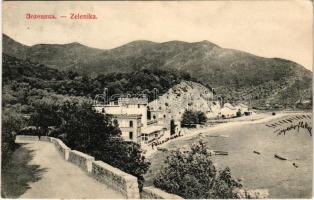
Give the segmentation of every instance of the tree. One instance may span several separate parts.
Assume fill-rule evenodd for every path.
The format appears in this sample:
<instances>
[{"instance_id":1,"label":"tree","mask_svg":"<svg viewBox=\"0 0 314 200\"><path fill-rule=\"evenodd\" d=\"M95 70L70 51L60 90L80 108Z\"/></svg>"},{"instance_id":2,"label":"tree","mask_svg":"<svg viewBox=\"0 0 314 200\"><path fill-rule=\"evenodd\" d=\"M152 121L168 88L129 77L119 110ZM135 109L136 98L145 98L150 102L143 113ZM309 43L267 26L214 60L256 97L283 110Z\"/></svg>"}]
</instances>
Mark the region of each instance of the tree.
<instances>
[{"instance_id":1,"label":"tree","mask_svg":"<svg viewBox=\"0 0 314 200\"><path fill-rule=\"evenodd\" d=\"M201 112L202 111L197 111L185 110L185 111L182 116L181 126L184 127L188 127L188 128L192 127L196 124L202 124L206 122L207 121L207 117L206 117L205 113Z\"/></svg>"},{"instance_id":2,"label":"tree","mask_svg":"<svg viewBox=\"0 0 314 200\"><path fill-rule=\"evenodd\" d=\"M204 112L198 111L196 113L197 115L198 123L201 124L205 123L207 120L207 118Z\"/></svg>"},{"instance_id":3,"label":"tree","mask_svg":"<svg viewBox=\"0 0 314 200\"><path fill-rule=\"evenodd\" d=\"M176 126L173 119L171 119L170 124L170 135L174 135L175 134L175 130Z\"/></svg>"},{"instance_id":4,"label":"tree","mask_svg":"<svg viewBox=\"0 0 314 200\"><path fill-rule=\"evenodd\" d=\"M153 183L157 187L168 192L176 194L185 198L194 199L205 198L203 199L216 198L235 198L236 196L234 189L243 187L241 184L233 179L229 168L227 168L218 172L212 161L204 143L201 141L198 143L192 144L189 151L180 151L178 148L176 151L172 151L165 161L166 167L162 168L155 178Z\"/></svg>"},{"instance_id":5,"label":"tree","mask_svg":"<svg viewBox=\"0 0 314 200\"><path fill-rule=\"evenodd\" d=\"M1 149L2 157L1 155L2 161L2 169L5 165L6 161L14 150L15 148L15 135L20 129L26 125L26 121L22 116L22 115L16 112L11 109L3 109L2 116L2 126Z\"/></svg>"},{"instance_id":6,"label":"tree","mask_svg":"<svg viewBox=\"0 0 314 200\"><path fill-rule=\"evenodd\" d=\"M48 127L51 126L58 126L61 122L61 121L57 113L58 106L56 102L52 100L53 101L47 99L43 99L33 103L34 108L34 112L31 114L30 119L30 123L35 126L41 128L40 135L47 135L48 133Z\"/></svg>"},{"instance_id":7,"label":"tree","mask_svg":"<svg viewBox=\"0 0 314 200\"><path fill-rule=\"evenodd\" d=\"M182 116L181 126L184 127L192 127L192 124L195 124L195 117L192 111L188 110L185 110L185 111Z\"/></svg>"},{"instance_id":8,"label":"tree","mask_svg":"<svg viewBox=\"0 0 314 200\"><path fill-rule=\"evenodd\" d=\"M61 118L62 122L59 128L59 133L65 133L64 135L60 135L64 142L71 148L88 154L94 157L98 160L101 160L109 164L137 177L138 179L140 189L142 189L144 180L143 176L147 171L150 165L142 155L140 145L132 142L127 142L122 139L120 130L116 121L114 121L109 117L95 111L90 103L86 102L81 103L73 101L66 101L61 106L58 112L59 117Z\"/></svg>"}]
</instances>

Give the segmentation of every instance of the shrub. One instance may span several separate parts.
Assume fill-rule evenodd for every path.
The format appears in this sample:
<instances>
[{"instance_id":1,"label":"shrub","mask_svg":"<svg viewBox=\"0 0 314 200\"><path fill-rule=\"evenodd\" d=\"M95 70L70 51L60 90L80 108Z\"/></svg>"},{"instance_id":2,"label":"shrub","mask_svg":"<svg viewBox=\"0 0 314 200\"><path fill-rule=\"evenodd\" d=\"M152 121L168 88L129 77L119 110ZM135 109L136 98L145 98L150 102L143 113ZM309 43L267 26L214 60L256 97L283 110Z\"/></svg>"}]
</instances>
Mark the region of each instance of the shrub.
<instances>
[{"instance_id":1,"label":"shrub","mask_svg":"<svg viewBox=\"0 0 314 200\"><path fill-rule=\"evenodd\" d=\"M181 150L172 151L165 161L166 167L162 168L155 178L153 183L157 187L170 193L176 194L184 198L192 199L201 198L207 199L212 198L236 198L236 193L233 191L237 188L242 188L241 184L232 178L230 169L228 168L218 171L217 170L212 161L204 143L201 141L197 144L192 144L189 151L179 151Z\"/></svg>"},{"instance_id":2,"label":"shrub","mask_svg":"<svg viewBox=\"0 0 314 200\"><path fill-rule=\"evenodd\" d=\"M205 113L201 112L202 111L197 111L185 110L185 112L183 114L181 124L182 127L186 127L190 128L195 127L195 124L202 124L206 122L207 121L207 117L206 117Z\"/></svg>"},{"instance_id":3,"label":"shrub","mask_svg":"<svg viewBox=\"0 0 314 200\"><path fill-rule=\"evenodd\" d=\"M10 157L14 150L16 146L15 145L15 135L24 125L25 127L26 122L23 118L22 115L12 110L4 109L2 115L2 126L1 149L2 157L1 155L2 161L2 168L5 167L5 164L8 158Z\"/></svg>"}]
</instances>

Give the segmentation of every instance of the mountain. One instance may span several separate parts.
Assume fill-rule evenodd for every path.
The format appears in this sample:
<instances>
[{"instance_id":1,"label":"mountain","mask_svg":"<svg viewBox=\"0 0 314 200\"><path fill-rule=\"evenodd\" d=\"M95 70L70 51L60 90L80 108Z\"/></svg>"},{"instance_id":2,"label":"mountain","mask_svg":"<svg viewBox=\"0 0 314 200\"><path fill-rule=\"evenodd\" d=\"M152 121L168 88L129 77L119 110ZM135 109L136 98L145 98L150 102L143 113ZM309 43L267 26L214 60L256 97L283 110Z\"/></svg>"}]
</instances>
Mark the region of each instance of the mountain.
<instances>
[{"instance_id":1,"label":"mountain","mask_svg":"<svg viewBox=\"0 0 314 200\"><path fill-rule=\"evenodd\" d=\"M85 63L89 63L90 60L97 59L99 53L103 52L103 50L88 47L81 44L75 42L67 44L39 44L31 46L27 46L19 43L7 36L3 34L3 53L21 59L28 59L28 60L46 65L48 67L57 69L61 70L65 70L82 71L78 67Z\"/></svg>"},{"instance_id":2,"label":"mountain","mask_svg":"<svg viewBox=\"0 0 314 200\"><path fill-rule=\"evenodd\" d=\"M265 58L241 51L223 48L208 41L190 43L179 41L172 41L161 43L157 43L149 41L135 41L113 49L105 50L95 49L76 43L60 45L48 44L43 44L31 46L26 46L14 41L6 36L3 39L3 49L6 54L23 59L27 58L34 62L42 63L49 67L55 68L61 70L71 70L92 75L105 74L116 72L121 72L125 73L145 69L176 70L186 72L201 81L205 84L214 87L216 93L224 96L229 101L250 101L259 104L265 104L275 102L282 104L282 96L298 85L300 91L294 100L300 99L300 93L305 94L305 98L310 98L312 78L312 72L297 63L288 60L277 58Z\"/></svg>"},{"instance_id":3,"label":"mountain","mask_svg":"<svg viewBox=\"0 0 314 200\"><path fill-rule=\"evenodd\" d=\"M29 48L30 47L17 42L11 38L4 34L3 35L2 41L3 49L2 47L3 53L7 53L5 54L22 59L26 59L26 52L27 52Z\"/></svg>"}]
</instances>

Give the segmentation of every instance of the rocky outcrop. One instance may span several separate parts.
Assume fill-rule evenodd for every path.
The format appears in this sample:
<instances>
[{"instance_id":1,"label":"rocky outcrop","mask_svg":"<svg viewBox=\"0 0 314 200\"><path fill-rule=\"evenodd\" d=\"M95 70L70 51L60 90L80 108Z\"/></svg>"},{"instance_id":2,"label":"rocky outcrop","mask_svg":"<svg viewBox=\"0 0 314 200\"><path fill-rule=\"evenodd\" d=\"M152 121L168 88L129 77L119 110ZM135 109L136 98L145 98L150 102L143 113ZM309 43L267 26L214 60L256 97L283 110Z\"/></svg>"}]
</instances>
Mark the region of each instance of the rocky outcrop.
<instances>
[{"instance_id":1,"label":"rocky outcrop","mask_svg":"<svg viewBox=\"0 0 314 200\"><path fill-rule=\"evenodd\" d=\"M213 93L210 89L199 83L194 82L190 81L183 81L179 84L178 84L171 88L164 94L157 99L149 103L149 107L153 110L155 110L161 113L161 116L158 118L171 118L177 120L181 120L181 117L185 109L196 111L201 111L207 114L214 112L220 111L220 107L219 102L213 101Z\"/></svg>"}]
</instances>

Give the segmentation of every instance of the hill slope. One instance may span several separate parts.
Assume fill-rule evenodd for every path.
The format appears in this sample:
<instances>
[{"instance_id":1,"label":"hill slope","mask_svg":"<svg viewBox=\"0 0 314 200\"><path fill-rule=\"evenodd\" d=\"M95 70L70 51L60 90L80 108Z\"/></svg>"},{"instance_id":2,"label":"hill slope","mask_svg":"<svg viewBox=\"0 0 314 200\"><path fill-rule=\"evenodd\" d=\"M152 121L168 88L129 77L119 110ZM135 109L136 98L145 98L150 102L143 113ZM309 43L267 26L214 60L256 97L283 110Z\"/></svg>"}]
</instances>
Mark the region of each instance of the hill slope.
<instances>
[{"instance_id":1,"label":"hill slope","mask_svg":"<svg viewBox=\"0 0 314 200\"><path fill-rule=\"evenodd\" d=\"M182 80L180 83L175 85L157 99L149 103L149 107L153 110L161 112L162 116L161 117L172 119L181 120L182 115L186 109L197 111L201 111L205 113L216 113L220 110L220 106L219 101L215 101L213 93L209 88L203 86L202 84L191 81L186 81Z\"/></svg>"},{"instance_id":2,"label":"hill slope","mask_svg":"<svg viewBox=\"0 0 314 200\"><path fill-rule=\"evenodd\" d=\"M46 67L45 65L33 63L31 61L18 59L14 57L3 54L2 59L3 72L2 77L4 87L8 87L13 86L17 90L25 86L28 88L27 94L32 89L46 90L53 93L65 95L80 96L94 98L96 94L100 94L103 93L104 88L108 88L108 95L121 94L132 94L145 93L151 101L154 97L154 88L158 90L159 95L161 95L168 91L171 87L179 83L183 80L190 81L197 81L193 79L186 73L175 71L149 70L143 70L127 73L113 73L105 75L99 75L93 78L69 71L69 72L60 71L56 69Z\"/></svg>"},{"instance_id":3,"label":"hill slope","mask_svg":"<svg viewBox=\"0 0 314 200\"><path fill-rule=\"evenodd\" d=\"M260 57L244 52L236 50L222 48L210 42L206 41L191 43L179 41L173 41L162 43L158 43L147 41L135 41L114 49L106 50L93 49L76 43L61 45L44 44L31 46L22 45L18 43L14 44L10 38L4 36L4 40L9 40L12 42L4 42L4 52L12 56L23 59L27 58L35 62L43 63L49 67L65 70L71 69L81 73L94 74L106 74L114 72L131 72L146 69L175 70L186 72L206 84L214 87L217 94L222 94L229 101L250 101L257 104L264 104L268 102L278 102L283 104L283 95L288 91L294 90L297 84L303 86L298 89L298 96L292 101L300 99L300 93L304 93L306 97L302 98L309 98L312 79L312 72L306 69L302 66L294 62L277 58L266 58ZM295 91L291 96L296 96ZM295 82L301 82L301 84Z\"/></svg>"}]
</instances>

